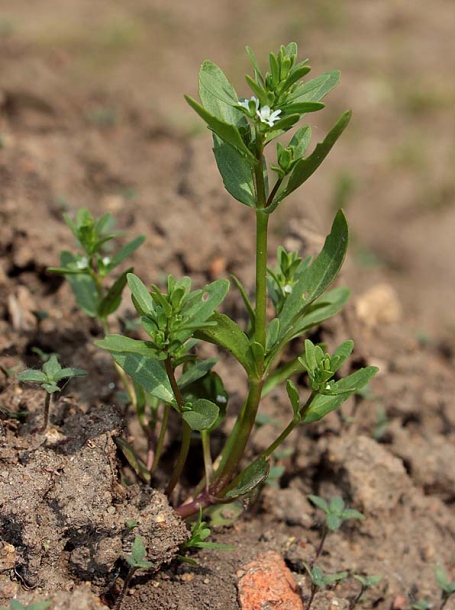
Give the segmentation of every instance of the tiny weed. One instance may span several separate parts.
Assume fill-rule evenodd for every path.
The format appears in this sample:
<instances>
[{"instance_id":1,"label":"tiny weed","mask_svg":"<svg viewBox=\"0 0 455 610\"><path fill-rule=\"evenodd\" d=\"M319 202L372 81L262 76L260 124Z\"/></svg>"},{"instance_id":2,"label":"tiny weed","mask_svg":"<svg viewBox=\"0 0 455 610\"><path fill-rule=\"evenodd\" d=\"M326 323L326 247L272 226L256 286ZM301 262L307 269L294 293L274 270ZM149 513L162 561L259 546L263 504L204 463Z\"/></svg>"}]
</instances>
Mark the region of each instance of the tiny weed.
<instances>
[{"instance_id":1,"label":"tiny weed","mask_svg":"<svg viewBox=\"0 0 455 610\"><path fill-rule=\"evenodd\" d=\"M310 610L316 594L321 590L323 590L331 585L341 582L348 577L348 570L333 574L324 574L323 570L316 566L311 567L306 565L305 567L311 580L311 590L309 599L305 610Z\"/></svg>"},{"instance_id":2,"label":"tiny weed","mask_svg":"<svg viewBox=\"0 0 455 610\"><path fill-rule=\"evenodd\" d=\"M218 543L209 542L207 539L210 535L211 531L206 522L202 520L202 508L201 506L197 521L192 524L190 538L181 546L181 550L195 549L199 549L203 548L217 550L234 550L235 547ZM178 559L183 562L189 563L196 566L198 565L197 561L186 556L178 555Z\"/></svg>"},{"instance_id":3,"label":"tiny weed","mask_svg":"<svg viewBox=\"0 0 455 610\"><path fill-rule=\"evenodd\" d=\"M44 362L41 370L28 369L18 374L18 379L23 382L28 382L39 383L45 392L44 407L44 422L41 431L45 431L48 425L51 397L54 393L60 391L58 384L59 380L86 375L85 371L75 368L62 368L56 356L52 355L49 359Z\"/></svg>"},{"instance_id":4,"label":"tiny weed","mask_svg":"<svg viewBox=\"0 0 455 610\"><path fill-rule=\"evenodd\" d=\"M348 610L353 610L362 599L363 596L367 589L377 586L382 579L383 578L382 574L371 575L369 576L356 574L352 574L353 578L357 580L360 584L360 588L359 592L351 601Z\"/></svg>"},{"instance_id":5,"label":"tiny weed","mask_svg":"<svg viewBox=\"0 0 455 610\"><path fill-rule=\"evenodd\" d=\"M137 570L142 569L146 570L152 567L153 564L145 559L146 555L146 552L142 538L140 536L136 536L131 549L131 554L125 556L125 558L130 567L124 582L122 589L116 602L113 610L120 610L121 605L129 586L131 580Z\"/></svg>"},{"instance_id":6,"label":"tiny weed","mask_svg":"<svg viewBox=\"0 0 455 610\"><path fill-rule=\"evenodd\" d=\"M344 521L352 519L363 519L366 517L361 513L354 509L346 508L343 500L341 497L337 496L332 497L329 503L324 499L315 495L309 495L308 498L313 504L324 512L325 516L320 543L315 556L314 561L316 561L322 552L328 533L339 529Z\"/></svg>"}]
</instances>

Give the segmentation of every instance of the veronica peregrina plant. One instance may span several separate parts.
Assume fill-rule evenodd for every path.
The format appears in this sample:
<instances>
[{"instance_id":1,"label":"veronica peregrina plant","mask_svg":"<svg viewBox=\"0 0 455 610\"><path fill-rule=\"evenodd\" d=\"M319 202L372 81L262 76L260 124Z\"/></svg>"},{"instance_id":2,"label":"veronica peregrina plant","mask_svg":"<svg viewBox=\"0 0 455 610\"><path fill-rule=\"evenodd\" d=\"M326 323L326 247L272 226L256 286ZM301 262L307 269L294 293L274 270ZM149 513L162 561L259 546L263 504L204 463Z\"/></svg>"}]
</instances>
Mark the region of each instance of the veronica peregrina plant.
<instances>
[{"instance_id":1,"label":"veronica peregrina plant","mask_svg":"<svg viewBox=\"0 0 455 610\"><path fill-rule=\"evenodd\" d=\"M45 392L44 405L44 422L41 431L46 431L48 424L50 407L52 395L61 390L57 383L63 379L69 379L73 377L85 376L87 374L84 370L70 367L62 368L56 355L51 355L49 359L44 363L41 370L28 369L18 374L19 381L28 382L39 383Z\"/></svg>"},{"instance_id":2,"label":"veronica peregrina plant","mask_svg":"<svg viewBox=\"0 0 455 610\"><path fill-rule=\"evenodd\" d=\"M137 570L142 569L147 569L151 568L153 564L145 559L146 555L146 551L141 536L136 536L131 549L131 554L126 555L125 558L130 567L124 582L122 589L118 598L115 603L114 610L120 610L121 605L132 578Z\"/></svg>"},{"instance_id":3,"label":"veronica peregrina plant","mask_svg":"<svg viewBox=\"0 0 455 610\"><path fill-rule=\"evenodd\" d=\"M363 514L354 509L346 508L343 500L341 497L337 496L332 497L329 503L324 499L318 496L309 494L308 497L313 504L324 512L325 516L321 538L314 560L315 562L322 552L325 541L329 532L335 531L340 528L344 521L352 519L357 519L361 520L365 518Z\"/></svg>"},{"instance_id":4,"label":"veronica peregrina plant","mask_svg":"<svg viewBox=\"0 0 455 610\"><path fill-rule=\"evenodd\" d=\"M311 567L309 566L305 566L306 569L311 581L311 588L310 597L305 610L310 610L315 596L319 591L344 580L348 577L348 570L333 574L324 574L323 570L316 566Z\"/></svg>"},{"instance_id":5,"label":"veronica peregrina plant","mask_svg":"<svg viewBox=\"0 0 455 610\"><path fill-rule=\"evenodd\" d=\"M352 577L360 583L360 589L358 593L351 601L349 605L349 610L353 610L362 599L365 592L370 588L378 585L383 578L382 574L370 575L365 575L353 574Z\"/></svg>"},{"instance_id":6,"label":"veronica peregrina plant","mask_svg":"<svg viewBox=\"0 0 455 610\"><path fill-rule=\"evenodd\" d=\"M106 318L127 282L147 340L139 340L112 333L96 344L110 352L122 373L128 375L139 399L138 415L143 415L146 400L154 406L148 425L153 431L149 455L145 464L126 441L119 441L131 465L142 479L149 482L159 467L170 413L174 409L181 424L180 450L165 491L172 496L186 464L192 439L200 437L205 472L192 497L176 509L185 518L212 504L230 502L251 492L267 479L271 455L297 426L320 420L367 384L378 369L368 366L340 380L338 370L352 352L353 342L345 341L331 356L307 339L303 353L286 364L282 358L290 341L306 336L309 330L340 311L349 296L345 288L329 289L342 266L348 245L348 224L341 209L336 215L320 254L314 259L278 248L278 266L269 269L267 257L268 227L271 214L318 169L349 122L351 113L347 111L309 154L311 128L305 124L296 129L287 142L277 141L309 114L325 107L321 100L339 83L339 71L329 71L309 81L302 80L309 72L308 60L297 61L297 46L294 42L269 55L270 70L262 72L252 50L247 48L253 67L253 75L245 77L252 93L240 97L220 68L210 61L203 62L199 76L199 101L186 97L188 103L212 131L215 158L226 190L239 202L249 207L255 222L255 248L256 274L253 297L237 278L232 278L243 300L249 321L246 329L218 310L230 288L228 279L220 279L196 290L187 276L179 279L169 276L164 289L153 283L150 287L130 271L119 277L117 288L104 293L99 278L119 257L104 262L98 248L111 237L100 237L106 218L94 222L84 210L70 227L85 251L79 256L64 254L60 271L71 280L78 302L91 315ZM211 434L222 424L229 399L220 378L213 370L216 359L200 360L194 348L199 341L207 341L230 353L243 368L249 389L230 436L217 456L212 456ZM262 397L280 383L286 383L290 404L289 422L269 447L246 466L243 460L258 415ZM303 400L291 377L305 371L311 388Z\"/></svg>"}]
</instances>

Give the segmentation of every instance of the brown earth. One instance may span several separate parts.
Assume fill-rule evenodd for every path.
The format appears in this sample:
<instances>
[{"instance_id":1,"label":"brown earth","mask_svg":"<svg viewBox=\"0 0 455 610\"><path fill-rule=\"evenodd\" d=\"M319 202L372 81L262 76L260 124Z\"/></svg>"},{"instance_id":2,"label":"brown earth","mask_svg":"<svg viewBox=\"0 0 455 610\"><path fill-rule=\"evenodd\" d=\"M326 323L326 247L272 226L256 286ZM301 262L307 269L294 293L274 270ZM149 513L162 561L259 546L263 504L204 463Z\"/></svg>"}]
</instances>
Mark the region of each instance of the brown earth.
<instances>
[{"instance_id":1,"label":"brown earth","mask_svg":"<svg viewBox=\"0 0 455 610\"><path fill-rule=\"evenodd\" d=\"M128 3L44 0L31 11L29 1L0 2L0 602L52 599L54 610L100 608L100 599L112 606L126 572L124 558L134 538L124 521L136 520L155 570L138 572L122 605L123 610L239 610L238 584L251 562L277 551L291 570L303 600L308 600L309 584L303 563L311 560L319 541L321 516L307 500L307 494L337 495L365 514L366 520L350 522L328 539L320 564L330 572L383 573L382 583L367 593L362 608L410 608L409 595L438 602L434 568L442 564L454 580L455 496L454 264L455 202L453 123L455 58L452 3L415 1L286 3L197 0L193 3L132 0ZM77 310L67 284L45 272L73 242L61 216L85 205L96 215L110 210L129 237L145 232L148 241L134 256L135 272L147 282L160 282L166 273L191 274L197 284L232 272L251 285L253 252L251 212L224 193L211 154L211 140L181 99L184 92L195 95L198 65L209 57L231 75L239 92L244 92L242 75L249 70L243 48L248 43L259 56L292 39L313 62L314 75L335 66L343 71L343 82L313 122L316 141L347 106L354 109L354 121L320 172L277 213L272 229L270 255L281 241L304 252L317 246L339 204L347 209L353 240L341 281L352 288L353 298L346 314L323 328L317 336L331 345L350 336L356 341L356 360L381 366L365 401L345 407L344 421L335 415L291 437L285 475L230 526L215 530L213 540L235 546L234 551L200 551L197 567L171 561L187 534L160 492L138 485L123 487L124 466L112 440L121 433L137 434L115 398L117 378L108 357L91 344L100 331ZM51 417L52 429L45 435L35 433L41 417L41 393L18 383L11 371L40 365L32 347L58 353L63 364L88 369L89 377L68 383ZM314 610L347 608L357 589L354 580L315 596ZM240 403L245 381L223 354L218 367L225 373L233 413ZM287 421L287 396L279 390L265 400L264 410L275 419ZM274 430L265 425L253 436L252 454L267 445ZM25 410L30 413L26 422L8 416ZM38 326L32 311L49 313ZM121 313L133 311L127 297Z\"/></svg>"}]
</instances>

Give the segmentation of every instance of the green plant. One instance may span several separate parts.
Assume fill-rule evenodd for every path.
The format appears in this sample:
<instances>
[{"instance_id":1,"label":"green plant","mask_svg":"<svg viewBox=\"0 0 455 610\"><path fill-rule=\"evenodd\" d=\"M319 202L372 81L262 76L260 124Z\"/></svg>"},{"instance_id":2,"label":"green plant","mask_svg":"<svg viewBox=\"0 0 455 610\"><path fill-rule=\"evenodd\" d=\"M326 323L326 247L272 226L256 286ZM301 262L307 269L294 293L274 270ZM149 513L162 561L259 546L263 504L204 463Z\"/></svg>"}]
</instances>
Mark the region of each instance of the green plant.
<instances>
[{"instance_id":1,"label":"green plant","mask_svg":"<svg viewBox=\"0 0 455 610\"><path fill-rule=\"evenodd\" d=\"M136 536L131 549L131 554L126 555L125 558L130 567L126 577L124 581L123 586L114 606L114 610L119 610L131 580L137 570L142 569L146 570L152 567L153 564L145 559L146 555L146 551L141 536ZM135 525L129 524L131 525L127 525L130 529L134 529Z\"/></svg>"},{"instance_id":2,"label":"green plant","mask_svg":"<svg viewBox=\"0 0 455 610\"><path fill-rule=\"evenodd\" d=\"M417 601L413 602L411 606L411 610L430 610L434 607L433 606L429 601L425 600L420 600L422 601Z\"/></svg>"},{"instance_id":3,"label":"green plant","mask_svg":"<svg viewBox=\"0 0 455 610\"><path fill-rule=\"evenodd\" d=\"M346 579L348 575L348 571L344 571L333 574L324 574L323 570L316 566L312 566L312 567L305 565L306 570L311 580L311 588L309 600L305 610L310 610L315 596L320 590L323 590L329 586L342 581Z\"/></svg>"},{"instance_id":4,"label":"green plant","mask_svg":"<svg viewBox=\"0 0 455 610\"><path fill-rule=\"evenodd\" d=\"M349 605L349 610L353 610L361 600L366 590L372 587L377 586L382 579L383 578L382 574L370 575L371 576L366 575L352 574L353 578L357 580L360 584L360 589L358 593L351 601Z\"/></svg>"},{"instance_id":5,"label":"green plant","mask_svg":"<svg viewBox=\"0 0 455 610\"><path fill-rule=\"evenodd\" d=\"M10 610L45 610L53 604L49 601L42 601L34 602L25 606L20 602L16 600L12 600L9 602L9 610ZM1 607L0 610L8 610L6 607Z\"/></svg>"},{"instance_id":6,"label":"green plant","mask_svg":"<svg viewBox=\"0 0 455 610\"><path fill-rule=\"evenodd\" d=\"M183 551L190 549L199 549L203 548L215 550L234 550L235 547L218 543L209 542L207 539L210 535L211 531L206 522L202 520L202 507L200 507L198 518L192 525L189 539L179 548ZM178 555L178 557L181 561L195 565L199 565L196 561L186 556Z\"/></svg>"},{"instance_id":7,"label":"green plant","mask_svg":"<svg viewBox=\"0 0 455 610\"><path fill-rule=\"evenodd\" d=\"M58 382L63 379L69 379L73 377L82 376L86 376L86 371L75 368L62 368L56 355L51 355L49 359L44 363L41 370L26 369L17 375L18 379L23 382L28 382L39 383L45 392L44 407L44 422L41 431L46 430L48 425L51 397L54 393L60 391Z\"/></svg>"},{"instance_id":8,"label":"green plant","mask_svg":"<svg viewBox=\"0 0 455 610\"><path fill-rule=\"evenodd\" d=\"M449 581L448 575L444 568L438 566L435 571L435 577L437 584L441 590L441 602L439 608L441 610L445 607L449 599L455 592L455 580Z\"/></svg>"},{"instance_id":9,"label":"green plant","mask_svg":"<svg viewBox=\"0 0 455 610\"><path fill-rule=\"evenodd\" d=\"M322 100L338 83L341 74L333 70L306 82L302 80L310 70L306 60L298 62L295 42L270 55L270 71L263 74L250 48L246 48L253 65L253 76L245 77L253 95L249 98L239 97L220 68L210 61L203 62L199 76L200 103L187 96L187 102L203 120L213 135L215 158L226 190L237 200L250 208L256 224L256 273L254 299L238 279L233 278L250 320L246 329L218 310L230 288L228 279L220 279L195 290L189 277L177 279L170 275L164 288L152 283L151 288L129 270L120 275L114 294L102 292L98 272L111 268L115 257L106 264L98 253L99 235L107 220L94 222L85 210L74 223L66 221L86 251L77 257L64 253L60 270L72 283L78 301L90 315L104 319L127 281L147 341L110 333L96 344L110 352L131 390L130 396L150 445L145 463L125 440L119 440L120 447L137 474L148 483L159 468L171 409L181 421L180 450L166 488L169 497L174 493L187 461L192 439L201 439L205 473L190 499L176 508L181 517L188 517L213 504L229 502L253 492L268 476L270 457L297 426L320 420L365 386L378 370L374 367L365 367L340 380L338 370L353 350L353 341L346 341L330 355L307 339L303 354L287 363L284 357L288 344L342 309L350 293L344 288L329 289L344 262L349 235L346 217L339 210L321 252L314 260L278 248L278 266L269 269L267 258L268 227L271 214L318 169L346 127L352 114L347 111L311 153L306 153L312 136L308 124L297 129L286 145L276 141L308 114L324 108ZM248 392L231 434L216 459L212 455L211 436L223 421L229 399L219 376L213 370L216 359L200 360L196 346L202 340L228 351L243 367L248 383ZM273 443L248 465L243 460L263 396L279 384L285 382L291 406L290 421ZM303 371L308 374L310 390L302 401L292 377ZM264 153L274 147L272 159Z\"/></svg>"},{"instance_id":10,"label":"green plant","mask_svg":"<svg viewBox=\"0 0 455 610\"><path fill-rule=\"evenodd\" d=\"M339 529L344 521L352 519L365 519L364 515L355 509L346 508L343 500L341 497L337 496L332 497L329 503L324 499L318 496L310 494L308 497L313 504L324 512L325 516L320 542L314 560L315 562L322 552L325 541L329 532L335 531Z\"/></svg>"}]
</instances>

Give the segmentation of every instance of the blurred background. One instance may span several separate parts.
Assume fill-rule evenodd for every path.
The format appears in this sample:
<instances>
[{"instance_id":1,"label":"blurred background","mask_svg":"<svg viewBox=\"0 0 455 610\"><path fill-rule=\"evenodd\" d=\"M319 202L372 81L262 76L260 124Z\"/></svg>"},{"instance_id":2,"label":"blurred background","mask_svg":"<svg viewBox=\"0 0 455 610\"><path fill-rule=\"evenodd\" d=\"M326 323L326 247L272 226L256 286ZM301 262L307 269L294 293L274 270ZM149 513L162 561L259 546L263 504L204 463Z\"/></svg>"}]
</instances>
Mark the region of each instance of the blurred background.
<instances>
[{"instance_id":1,"label":"blurred background","mask_svg":"<svg viewBox=\"0 0 455 610\"><path fill-rule=\"evenodd\" d=\"M334 209L345 207L352 229L352 246L344 280L358 295L382 283L394 290L402 311L395 319L410 322L413 332L423 339L455 337L455 39L453 32L455 9L452 0L435 0L430 5L422 0L286 0L280 3L270 0L123 0L14 0L0 0L0 91L3 170L10 183L1 187L0 206L9 206L14 198L25 212L31 204L39 207L42 221L43 206L98 206L123 213L126 206L160 216L159 200L171 205L166 189L182 199L190 192L201 207L205 198L218 200L225 210L226 202L210 152L210 136L183 100L184 93L197 96L197 72L203 59L212 59L230 77L240 96L248 94L243 74L251 72L244 46L250 45L263 66L270 50L292 41L298 42L301 58L309 57L313 76L335 67L342 71L341 85L326 99L327 109L308 117L316 143L346 108L354 110L352 123L320 170L278 215L274 231L277 240L305 222L315 234L326 234ZM234 236L246 212L239 203L239 213L229 224L229 212L214 212L212 217L227 222ZM165 219L147 220L150 231L173 238ZM177 209L169 208L176 239L187 239ZM186 172L190 163L193 182L184 183L174 172ZM154 257L156 269L168 261L158 253ZM198 264L189 256L185 267L197 271ZM157 236L151 243L163 247ZM29 176L39 176L38 186ZM207 255L217 257L215 248Z\"/></svg>"}]
</instances>

